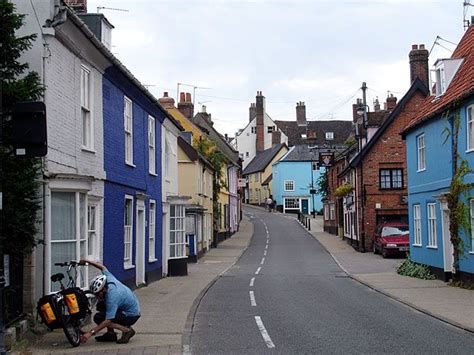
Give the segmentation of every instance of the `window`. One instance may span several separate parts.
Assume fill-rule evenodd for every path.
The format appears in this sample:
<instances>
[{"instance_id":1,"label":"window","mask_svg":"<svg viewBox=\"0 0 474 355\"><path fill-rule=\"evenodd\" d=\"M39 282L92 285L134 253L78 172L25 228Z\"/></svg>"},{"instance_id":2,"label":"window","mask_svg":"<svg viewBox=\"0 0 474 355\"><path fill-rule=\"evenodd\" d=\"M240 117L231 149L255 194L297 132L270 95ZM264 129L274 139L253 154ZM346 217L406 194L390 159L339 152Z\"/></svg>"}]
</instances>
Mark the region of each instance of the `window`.
<instances>
[{"instance_id":1,"label":"window","mask_svg":"<svg viewBox=\"0 0 474 355\"><path fill-rule=\"evenodd\" d=\"M82 126L82 144L83 148L91 150L93 149L93 125L91 115L91 107L90 102L91 96L90 89L91 91L90 78L90 71L86 66L81 66L81 104Z\"/></svg>"},{"instance_id":2,"label":"window","mask_svg":"<svg viewBox=\"0 0 474 355\"><path fill-rule=\"evenodd\" d=\"M292 180L285 180L284 183L284 191L294 191L294 181Z\"/></svg>"},{"instance_id":3,"label":"window","mask_svg":"<svg viewBox=\"0 0 474 355\"><path fill-rule=\"evenodd\" d=\"M150 200L149 205L149 262L156 261L156 257L155 253L156 247L156 231L155 227L156 221L156 204L155 200Z\"/></svg>"},{"instance_id":4,"label":"window","mask_svg":"<svg viewBox=\"0 0 474 355\"><path fill-rule=\"evenodd\" d=\"M245 156L248 157L249 157L249 152L246 152Z\"/></svg>"},{"instance_id":5,"label":"window","mask_svg":"<svg viewBox=\"0 0 474 355\"><path fill-rule=\"evenodd\" d=\"M53 191L51 194L51 238L50 249L51 275L59 272L63 272L62 268L53 264L70 260L79 260L87 257L87 238L86 229L87 217L86 213L87 207L87 198L85 194L77 192L59 192ZM80 287L84 287L88 284L87 275L78 275L77 283ZM51 285L51 291L57 291L59 287L56 283Z\"/></svg>"},{"instance_id":6,"label":"window","mask_svg":"<svg viewBox=\"0 0 474 355\"><path fill-rule=\"evenodd\" d=\"M466 110L467 134L467 151L474 150L474 112L473 114L474 105L470 105Z\"/></svg>"},{"instance_id":7,"label":"window","mask_svg":"<svg viewBox=\"0 0 474 355\"><path fill-rule=\"evenodd\" d=\"M333 140L334 138L334 133L332 132L326 132L325 134L326 140Z\"/></svg>"},{"instance_id":8,"label":"window","mask_svg":"<svg viewBox=\"0 0 474 355\"><path fill-rule=\"evenodd\" d=\"M125 268L133 266L132 259L132 248L133 250L132 242L133 220L133 197L129 196L125 196L124 217L124 266Z\"/></svg>"},{"instance_id":9,"label":"window","mask_svg":"<svg viewBox=\"0 0 474 355\"><path fill-rule=\"evenodd\" d=\"M254 133L255 135L256 131L256 127L254 126L255 127L251 127L251 133Z\"/></svg>"},{"instance_id":10,"label":"window","mask_svg":"<svg viewBox=\"0 0 474 355\"><path fill-rule=\"evenodd\" d=\"M273 132L275 127L273 126L269 126L268 125L267 130L268 133L272 133Z\"/></svg>"},{"instance_id":11,"label":"window","mask_svg":"<svg viewBox=\"0 0 474 355\"><path fill-rule=\"evenodd\" d=\"M437 246L436 216L436 204L434 203L428 203L427 205L428 219L428 247L431 247L436 248Z\"/></svg>"},{"instance_id":12,"label":"window","mask_svg":"<svg viewBox=\"0 0 474 355\"><path fill-rule=\"evenodd\" d=\"M169 178L170 174L171 154L171 149L169 141L167 137L165 139L165 177L168 178Z\"/></svg>"},{"instance_id":13,"label":"window","mask_svg":"<svg viewBox=\"0 0 474 355\"><path fill-rule=\"evenodd\" d=\"M328 221L330 217L329 216L329 206L330 205L326 204L324 206L324 220Z\"/></svg>"},{"instance_id":14,"label":"window","mask_svg":"<svg viewBox=\"0 0 474 355\"><path fill-rule=\"evenodd\" d=\"M156 150L155 148L156 144L155 123L155 118L151 116L148 116L148 142L149 164L149 173L152 174L156 174Z\"/></svg>"},{"instance_id":15,"label":"window","mask_svg":"<svg viewBox=\"0 0 474 355\"><path fill-rule=\"evenodd\" d=\"M185 209L183 205L170 205L170 258L174 259L184 257L186 254L185 223Z\"/></svg>"},{"instance_id":16,"label":"window","mask_svg":"<svg viewBox=\"0 0 474 355\"><path fill-rule=\"evenodd\" d=\"M330 220L334 220L335 218L335 205L334 203L330 203L329 206L329 218Z\"/></svg>"},{"instance_id":17,"label":"window","mask_svg":"<svg viewBox=\"0 0 474 355\"><path fill-rule=\"evenodd\" d=\"M129 165L133 165L133 128L132 105L132 101L128 98L124 96L124 121L125 143L125 162Z\"/></svg>"},{"instance_id":18,"label":"window","mask_svg":"<svg viewBox=\"0 0 474 355\"><path fill-rule=\"evenodd\" d=\"M425 154L425 139L424 134L417 136L417 165L418 171L422 171L426 169Z\"/></svg>"},{"instance_id":19,"label":"window","mask_svg":"<svg viewBox=\"0 0 474 355\"><path fill-rule=\"evenodd\" d=\"M380 189L399 189L403 188L403 170L401 169L381 169L379 173L380 175Z\"/></svg>"},{"instance_id":20,"label":"window","mask_svg":"<svg viewBox=\"0 0 474 355\"><path fill-rule=\"evenodd\" d=\"M90 203L88 206L88 223L87 221L88 226L87 233L88 253L88 257L93 260L99 260L100 258L99 252L100 248L99 223L99 207L97 203Z\"/></svg>"},{"instance_id":21,"label":"window","mask_svg":"<svg viewBox=\"0 0 474 355\"><path fill-rule=\"evenodd\" d=\"M413 245L420 246L422 245L421 234L421 209L419 204L414 204L413 207L414 228L414 234Z\"/></svg>"},{"instance_id":22,"label":"window","mask_svg":"<svg viewBox=\"0 0 474 355\"><path fill-rule=\"evenodd\" d=\"M285 210L286 209L299 209L299 199L297 198L285 198L284 203Z\"/></svg>"}]
</instances>

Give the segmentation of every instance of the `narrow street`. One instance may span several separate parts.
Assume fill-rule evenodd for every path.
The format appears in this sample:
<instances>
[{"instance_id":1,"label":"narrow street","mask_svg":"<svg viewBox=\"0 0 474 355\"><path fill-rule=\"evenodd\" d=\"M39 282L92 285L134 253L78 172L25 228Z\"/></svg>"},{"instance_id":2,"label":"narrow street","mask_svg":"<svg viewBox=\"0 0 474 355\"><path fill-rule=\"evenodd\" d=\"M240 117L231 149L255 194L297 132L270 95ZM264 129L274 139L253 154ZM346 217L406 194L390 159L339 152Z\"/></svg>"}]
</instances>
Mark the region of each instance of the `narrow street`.
<instances>
[{"instance_id":1,"label":"narrow street","mask_svg":"<svg viewBox=\"0 0 474 355\"><path fill-rule=\"evenodd\" d=\"M317 241L292 218L251 208L247 213L254 226L254 234L250 246L235 265L224 274L207 292L197 309L191 340L191 350L193 354L238 353L286 353L452 353L465 354L474 352L474 337L470 334L405 306L349 278Z\"/></svg>"}]
</instances>

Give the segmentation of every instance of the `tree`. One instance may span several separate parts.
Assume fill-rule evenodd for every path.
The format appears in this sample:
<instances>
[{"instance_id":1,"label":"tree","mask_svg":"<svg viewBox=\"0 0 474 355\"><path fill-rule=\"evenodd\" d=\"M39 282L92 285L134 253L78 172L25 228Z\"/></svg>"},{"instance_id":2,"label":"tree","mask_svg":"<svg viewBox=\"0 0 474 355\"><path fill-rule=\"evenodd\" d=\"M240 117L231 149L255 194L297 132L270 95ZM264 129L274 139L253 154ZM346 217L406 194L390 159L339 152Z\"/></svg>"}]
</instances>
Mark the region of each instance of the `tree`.
<instances>
[{"instance_id":1,"label":"tree","mask_svg":"<svg viewBox=\"0 0 474 355\"><path fill-rule=\"evenodd\" d=\"M16 37L15 32L23 26L25 16L16 14L14 5L7 0L0 0L0 40L1 112L2 119L1 124L2 132L0 150L0 161L1 189L3 193L3 208L1 212L0 235L0 244L5 254L20 255L31 252L36 244L35 236L37 231L37 213L40 207L38 196L39 183L38 178L41 166L41 160L36 158L20 158L12 156L11 150L6 144L11 134L11 123L8 119L8 114L15 103L23 101L35 101L40 99L43 93L43 88L38 74L34 72L28 72L28 64L19 61L23 52L29 49L36 38L35 34L20 37Z\"/></svg>"}]
</instances>

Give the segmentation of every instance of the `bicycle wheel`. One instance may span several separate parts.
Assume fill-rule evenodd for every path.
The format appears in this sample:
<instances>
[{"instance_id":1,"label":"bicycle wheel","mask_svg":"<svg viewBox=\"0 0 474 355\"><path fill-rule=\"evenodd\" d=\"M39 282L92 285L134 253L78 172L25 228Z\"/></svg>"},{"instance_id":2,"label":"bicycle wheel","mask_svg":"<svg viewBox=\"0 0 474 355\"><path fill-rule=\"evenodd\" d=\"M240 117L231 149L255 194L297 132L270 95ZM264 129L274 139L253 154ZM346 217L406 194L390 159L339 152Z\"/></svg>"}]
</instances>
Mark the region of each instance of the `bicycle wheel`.
<instances>
[{"instance_id":1,"label":"bicycle wheel","mask_svg":"<svg viewBox=\"0 0 474 355\"><path fill-rule=\"evenodd\" d=\"M80 327L77 321L72 318L69 314L69 312L67 307L62 301L61 305L62 323L63 330L66 337L70 344L74 347L80 346L80 342L81 332Z\"/></svg>"}]
</instances>

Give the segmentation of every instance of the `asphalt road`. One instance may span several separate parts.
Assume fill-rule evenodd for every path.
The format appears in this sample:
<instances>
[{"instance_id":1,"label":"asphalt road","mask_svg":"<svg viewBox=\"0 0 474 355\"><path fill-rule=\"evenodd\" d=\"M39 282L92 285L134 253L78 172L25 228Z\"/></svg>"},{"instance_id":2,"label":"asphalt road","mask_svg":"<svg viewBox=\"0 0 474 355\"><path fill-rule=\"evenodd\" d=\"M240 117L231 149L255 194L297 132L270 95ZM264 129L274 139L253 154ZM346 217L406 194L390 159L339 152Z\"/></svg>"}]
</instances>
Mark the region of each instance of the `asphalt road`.
<instances>
[{"instance_id":1,"label":"asphalt road","mask_svg":"<svg viewBox=\"0 0 474 355\"><path fill-rule=\"evenodd\" d=\"M347 277L321 245L292 218L255 209L249 209L245 212L253 219L254 233L250 246L235 265L217 280L204 296L197 310L191 340L191 350L193 354L258 354L268 353L299 354L339 353L354 354L393 353L400 354L474 354L474 335L444 323L396 302L370 289Z\"/></svg>"}]
</instances>

